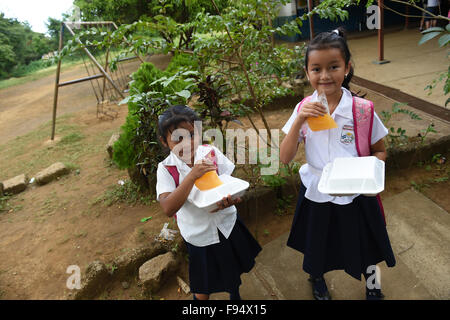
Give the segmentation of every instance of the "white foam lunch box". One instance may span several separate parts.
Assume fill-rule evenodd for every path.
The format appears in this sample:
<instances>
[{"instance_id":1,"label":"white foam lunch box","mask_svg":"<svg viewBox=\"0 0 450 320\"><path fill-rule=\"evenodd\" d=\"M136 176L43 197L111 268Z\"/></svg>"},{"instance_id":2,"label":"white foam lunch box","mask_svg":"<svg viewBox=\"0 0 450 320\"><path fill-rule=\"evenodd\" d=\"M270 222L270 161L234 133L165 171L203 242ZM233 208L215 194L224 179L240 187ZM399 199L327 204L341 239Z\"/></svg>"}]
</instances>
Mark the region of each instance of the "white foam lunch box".
<instances>
[{"instance_id":1,"label":"white foam lunch box","mask_svg":"<svg viewBox=\"0 0 450 320\"><path fill-rule=\"evenodd\" d=\"M319 192L333 196L347 196L357 194L362 194L368 196L374 196L383 191L385 182L385 162L373 156L364 157L335 158L333 162L329 163L324 167L318 187Z\"/></svg>"},{"instance_id":2,"label":"white foam lunch box","mask_svg":"<svg viewBox=\"0 0 450 320\"><path fill-rule=\"evenodd\" d=\"M230 195L232 199L243 196L245 192L249 187L249 183L246 181L230 176L230 175L223 174L218 177L223 183L223 184L212 189L203 191L200 190L194 185L191 193L188 198L188 201L192 202L196 207L206 210L210 212L217 208L217 202L221 201L225 197Z\"/></svg>"}]
</instances>

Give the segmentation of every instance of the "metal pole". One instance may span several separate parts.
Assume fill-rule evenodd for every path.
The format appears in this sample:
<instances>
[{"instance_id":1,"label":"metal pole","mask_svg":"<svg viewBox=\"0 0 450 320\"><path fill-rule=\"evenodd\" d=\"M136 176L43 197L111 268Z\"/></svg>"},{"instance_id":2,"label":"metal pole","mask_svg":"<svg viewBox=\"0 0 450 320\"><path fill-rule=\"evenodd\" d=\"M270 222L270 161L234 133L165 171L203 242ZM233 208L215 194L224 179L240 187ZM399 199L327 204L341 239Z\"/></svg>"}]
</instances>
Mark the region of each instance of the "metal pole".
<instances>
[{"instance_id":1,"label":"metal pole","mask_svg":"<svg viewBox=\"0 0 450 320\"><path fill-rule=\"evenodd\" d=\"M77 42L83 46L83 49L88 56L91 60L96 66L99 70L106 78L111 84L117 92L122 98L123 99L125 98L121 91L120 90L116 85L109 75L110 74L107 74L103 68L92 55L89 51L83 44L79 38L75 38ZM74 32L68 27L69 32L74 36L75 36Z\"/></svg>"},{"instance_id":2,"label":"metal pole","mask_svg":"<svg viewBox=\"0 0 450 320\"><path fill-rule=\"evenodd\" d=\"M314 29L313 16L310 16L309 18L310 34L310 39L311 41L314 37ZM312 10L312 0L308 0L308 12L311 12Z\"/></svg>"},{"instance_id":3,"label":"metal pole","mask_svg":"<svg viewBox=\"0 0 450 320\"><path fill-rule=\"evenodd\" d=\"M59 81L60 77L61 61L61 57L59 57L56 73L55 87L53 105L52 129L51 136L51 140L54 140L55 132L56 119L57 103L58 97ZM64 28L63 23L61 23L60 30L58 56L62 49L63 39L63 34Z\"/></svg>"},{"instance_id":4,"label":"metal pole","mask_svg":"<svg viewBox=\"0 0 450 320\"><path fill-rule=\"evenodd\" d=\"M105 94L106 80L107 79L103 78L103 86L101 95L102 97L102 102L105 101L104 94ZM110 48L108 48L107 50L106 57L105 66L105 70L106 72L108 68L108 64L109 52Z\"/></svg>"},{"instance_id":5,"label":"metal pole","mask_svg":"<svg viewBox=\"0 0 450 320\"><path fill-rule=\"evenodd\" d=\"M404 5L406 6L406 10L405 25L405 29L408 29L409 27L409 5Z\"/></svg>"},{"instance_id":6,"label":"metal pole","mask_svg":"<svg viewBox=\"0 0 450 320\"><path fill-rule=\"evenodd\" d=\"M90 76L81 78L68 81L59 83L59 87L65 86L73 84L80 83L86 81L88 81L100 78L104 78L104 75L102 74L98 74Z\"/></svg>"},{"instance_id":7,"label":"metal pole","mask_svg":"<svg viewBox=\"0 0 450 320\"><path fill-rule=\"evenodd\" d=\"M384 59L384 15L383 0L379 0L380 18L379 16L380 27L378 30L378 38L379 56L379 61L383 61Z\"/></svg>"}]
</instances>

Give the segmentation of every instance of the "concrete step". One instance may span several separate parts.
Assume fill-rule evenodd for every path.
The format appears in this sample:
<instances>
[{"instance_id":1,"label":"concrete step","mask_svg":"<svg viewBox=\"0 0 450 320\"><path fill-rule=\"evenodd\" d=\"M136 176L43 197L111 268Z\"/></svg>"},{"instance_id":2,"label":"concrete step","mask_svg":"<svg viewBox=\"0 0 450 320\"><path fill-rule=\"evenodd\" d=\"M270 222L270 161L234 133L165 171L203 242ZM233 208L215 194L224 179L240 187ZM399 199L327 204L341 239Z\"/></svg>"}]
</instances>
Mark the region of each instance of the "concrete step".
<instances>
[{"instance_id":1,"label":"concrete step","mask_svg":"<svg viewBox=\"0 0 450 320\"><path fill-rule=\"evenodd\" d=\"M384 204L387 214L387 226L394 252L397 258L406 264L423 286L425 286L435 299L450 299L450 275L449 271L450 261L450 252L449 248L450 240L450 214L419 192L412 190L408 190L384 200Z\"/></svg>"},{"instance_id":2,"label":"concrete step","mask_svg":"<svg viewBox=\"0 0 450 320\"><path fill-rule=\"evenodd\" d=\"M388 300L450 299L450 277L447 272L450 260L450 253L448 249L450 224L450 215L425 196L412 190L408 190L393 197L383 200L387 218L387 226L397 263L395 267L389 269L384 262L380 264L382 290ZM288 232L273 241L265 245L256 260L256 264L251 272L242 276L241 297L246 300L258 299L263 300L271 299L276 300L308 300L313 299L310 284L307 280L308 276L302 269L303 258L302 254L286 246ZM334 300L352 300L365 299L365 280L359 281L339 270L330 272L325 275L330 293ZM228 294L224 293L211 294L211 299L229 299Z\"/></svg>"},{"instance_id":3,"label":"concrete step","mask_svg":"<svg viewBox=\"0 0 450 320\"><path fill-rule=\"evenodd\" d=\"M303 254L296 251L286 246L288 233L280 237L266 245L258 257L255 268L249 273L242 276L241 297L246 300L313 300L311 285L307 280L309 275L302 270ZM381 273L381 283L386 299L399 300L433 299L434 297L417 277L401 259L397 259L397 265L393 268L389 268L383 263L379 265ZM356 300L365 299L365 282L354 279L342 270L328 272L325 276L330 293L334 300ZM211 294L211 299L228 299L228 295L224 293Z\"/></svg>"}]
</instances>

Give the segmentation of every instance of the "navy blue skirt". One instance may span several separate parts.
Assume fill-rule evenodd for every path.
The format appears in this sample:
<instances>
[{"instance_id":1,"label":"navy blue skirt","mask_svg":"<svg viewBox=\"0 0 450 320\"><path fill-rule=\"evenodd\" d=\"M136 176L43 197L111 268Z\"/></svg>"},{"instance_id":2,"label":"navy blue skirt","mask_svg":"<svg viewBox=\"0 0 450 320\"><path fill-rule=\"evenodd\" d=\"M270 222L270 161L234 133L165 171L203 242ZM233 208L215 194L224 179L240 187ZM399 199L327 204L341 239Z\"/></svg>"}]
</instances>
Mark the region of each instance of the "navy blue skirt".
<instances>
[{"instance_id":1,"label":"navy blue skirt","mask_svg":"<svg viewBox=\"0 0 450 320\"><path fill-rule=\"evenodd\" d=\"M236 292L241 283L240 277L242 273L250 271L254 267L256 257L262 249L261 247L242 222L238 216L235 225L227 240L218 229L220 243L210 245L202 247L198 247L186 242L189 258L189 276L191 293L208 294L218 292Z\"/></svg>"},{"instance_id":2,"label":"navy blue skirt","mask_svg":"<svg viewBox=\"0 0 450 320\"><path fill-rule=\"evenodd\" d=\"M436 7L428 7L427 6L426 11L434 15L437 15L438 13L438 8L439 10L438 6L434 6ZM425 15L425 21L427 21L435 19L436 18L432 18L434 17L427 13Z\"/></svg>"},{"instance_id":3,"label":"navy blue skirt","mask_svg":"<svg viewBox=\"0 0 450 320\"><path fill-rule=\"evenodd\" d=\"M304 253L303 270L316 277L320 276L331 270L343 270L354 278L361 280L361 274L366 272L368 266L385 261L388 267L393 267L396 263L382 214L376 197L369 197L361 195L355 198L352 203L345 205L338 205L330 202L322 203L316 203L304 197L306 189L302 183L300 190L294 218L287 244L289 247Z\"/></svg>"}]
</instances>

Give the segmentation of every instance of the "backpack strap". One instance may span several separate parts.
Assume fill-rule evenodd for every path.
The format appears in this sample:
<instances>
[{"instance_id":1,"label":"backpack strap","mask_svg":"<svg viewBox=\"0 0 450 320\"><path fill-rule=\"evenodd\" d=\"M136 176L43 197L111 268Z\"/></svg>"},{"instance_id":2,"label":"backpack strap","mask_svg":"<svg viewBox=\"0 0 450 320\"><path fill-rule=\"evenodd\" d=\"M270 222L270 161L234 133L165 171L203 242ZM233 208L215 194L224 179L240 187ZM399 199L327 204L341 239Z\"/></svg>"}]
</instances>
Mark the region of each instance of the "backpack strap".
<instances>
[{"instance_id":1,"label":"backpack strap","mask_svg":"<svg viewBox=\"0 0 450 320\"><path fill-rule=\"evenodd\" d=\"M305 103L309 102L312 98L312 96L306 96L299 104L298 102L297 109L297 114L299 113L301 106ZM306 128L304 127L302 127L301 130L302 133L304 138L303 139L305 142L306 138Z\"/></svg>"},{"instance_id":2,"label":"backpack strap","mask_svg":"<svg viewBox=\"0 0 450 320\"><path fill-rule=\"evenodd\" d=\"M173 178L175 182L176 187L180 186L179 185L179 174L178 170L176 166L169 166L167 165L165 166Z\"/></svg>"},{"instance_id":3,"label":"backpack strap","mask_svg":"<svg viewBox=\"0 0 450 320\"><path fill-rule=\"evenodd\" d=\"M177 188L179 185L179 174L178 170L176 166L172 166L166 165L166 168L173 178L176 186ZM177 220L177 216L175 212L174 216L175 220Z\"/></svg>"},{"instance_id":4,"label":"backpack strap","mask_svg":"<svg viewBox=\"0 0 450 320\"><path fill-rule=\"evenodd\" d=\"M374 114L374 107L372 102L368 100L354 96L352 109L354 125L355 137L355 142L358 154L358 156L370 156L371 152L370 150L372 130Z\"/></svg>"},{"instance_id":5,"label":"backpack strap","mask_svg":"<svg viewBox=\"0 0 450 320\"><path fill-rule=\"evenodd\" d=\"M309 102L311 100L312 96L309 96L305 97L305 98L301 100L301 102L297 104L297 113L299 112L301 107L303 104L304 103Z\"/></svg>"},{"instance_id":6,"label":"backpack strap","mask_svg":"<svg viewBox=\"0 0 450 320\"><path fill-rule=\"evenodd\" d=\"M373 102L359 97L354 96L352 109L354 125L355 139L355 143L358 154L358 156L371 156L371 151L370 149L371 145L371 140L373 125L374 113L374 109ZM381 200L380 195L376 196L384 221L386 226L386 222L384 210Z\"/></svg>"}]
</instances>

